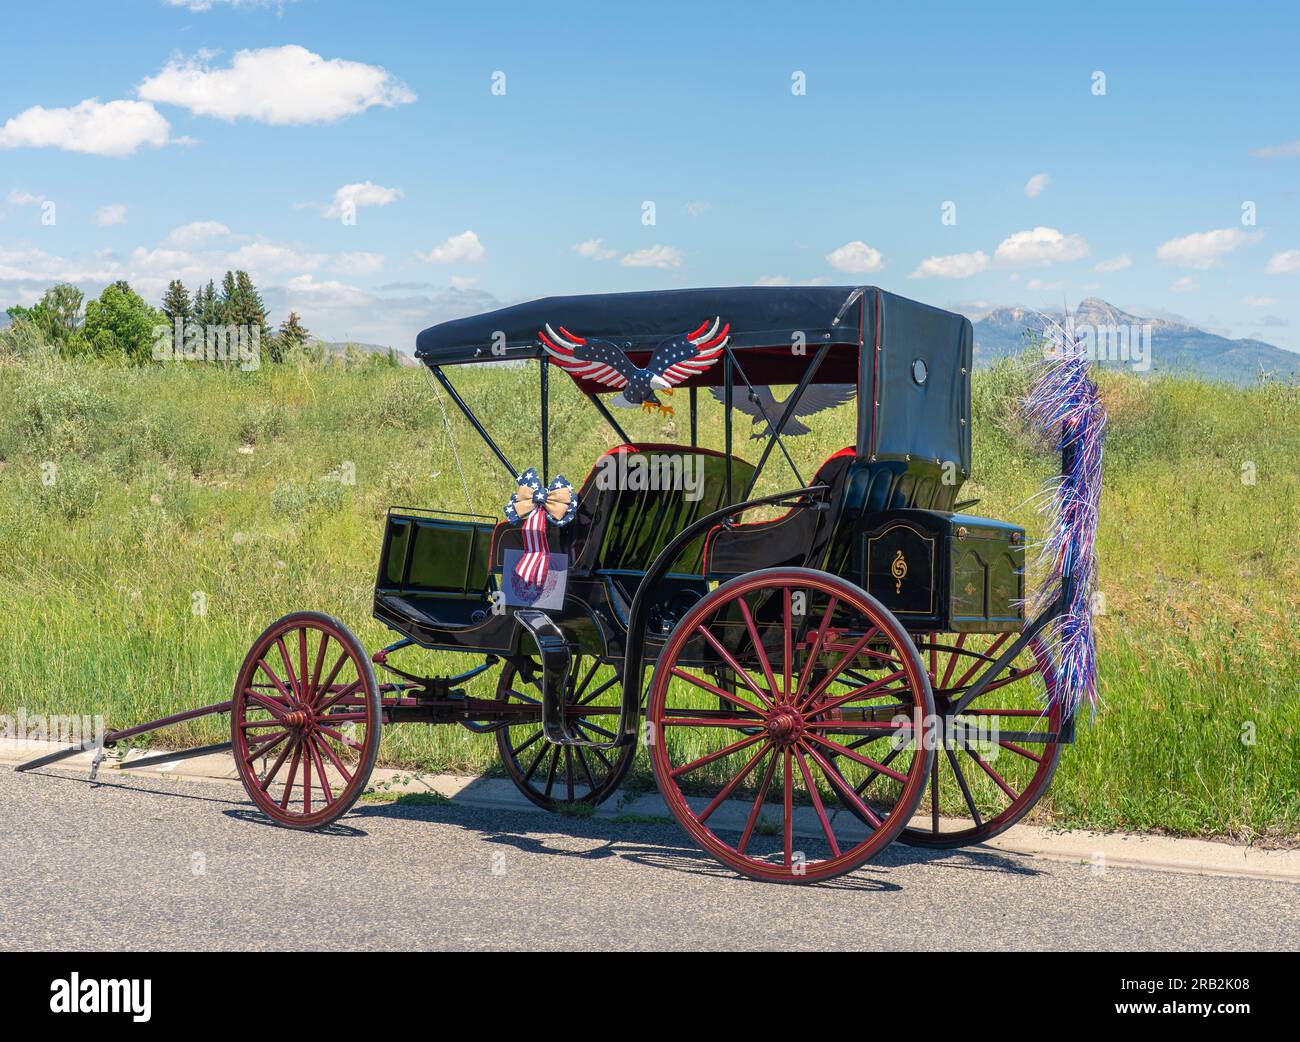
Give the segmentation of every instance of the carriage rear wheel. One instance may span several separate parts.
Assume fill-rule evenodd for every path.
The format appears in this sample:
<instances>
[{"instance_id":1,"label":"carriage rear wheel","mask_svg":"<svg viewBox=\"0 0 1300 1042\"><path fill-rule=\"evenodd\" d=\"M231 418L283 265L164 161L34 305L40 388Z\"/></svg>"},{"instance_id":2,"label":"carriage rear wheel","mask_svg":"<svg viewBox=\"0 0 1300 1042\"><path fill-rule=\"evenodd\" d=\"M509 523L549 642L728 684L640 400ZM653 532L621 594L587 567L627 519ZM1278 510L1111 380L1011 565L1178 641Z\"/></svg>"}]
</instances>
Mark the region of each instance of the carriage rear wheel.
<instances>
[{"instance_id":1,"label":"carriage rear wheel","mask_svg":"<svg viewBox=\"0 0 1300 1042\"><path fill-rule=\"evenodd\" d=\"M373 666L358 640L342 622L318 612L296 612L273 623L256 639L238 674L231 709L232 744L238 773L251 800L278 824L299 829L319 828L333 822L352 807L367 783L378 752L381 717L380 693Z\"/></svg>"},{"instance_id":2,"label":"carriage rear wheel","mask_svg":"<svg viewBox=\"0 0 1300 1042\"><path fill-rule=\"evenodd\" d=\"M692 839L726 866L755 879L788 884L830 879L859 867L890 843L911 818L925 788L933 753L920 738L933 706L927 674L908 635L889 611L858 587L835 576L808 568L759 570L722 584L688 611L668 639L655 668L647 712L651 758L657 784L672 813ZM832 685L851 670L857 679L832 691ZM721 669L735 684L715 681Z\"/></svg>"},{"instance_id":3,"label":"carriage rear wheel","mask_svg":"<svg viewBox=\"0 0 1300 1042\"><path fill-rule=\"evenodd\" d=\"M1059 735L1064 716L1055 701L1056 673L1052 657L1037 639L990 682L957 721L950 710L1018 635L935 634L920 640L920 651L930 677L938 718L944 722L945 735L935 735L937 750L921 812L899 837L902 842L922 847L949 848L984 842L1006 830L1024 817L1048 789L1060 758L1061 742L1046 738Z\"/></svg>"},{"instance_id":4,"label":"carriage rear wheel","mask_svg":"<svg viewBox=\"0 0 1300 1042\"><path fill-rule=\"evenodd\" d=\"M498 701L533 708L519 723L502 727L495 732L502 765L518 789L532 802L550 811L561 811L569 807L600 804L617 790L632 765L636 749L631 743L613 749L552 745L543 735L541 723L542 677L540 666L530 661L508 662L502 669L496 695ZM617 667L603 664L599 659L574 654L566 688L566 704L570 706L569 726L572 733L599 744L614 740L623 690Z\"/></svg>"}]
</instances>

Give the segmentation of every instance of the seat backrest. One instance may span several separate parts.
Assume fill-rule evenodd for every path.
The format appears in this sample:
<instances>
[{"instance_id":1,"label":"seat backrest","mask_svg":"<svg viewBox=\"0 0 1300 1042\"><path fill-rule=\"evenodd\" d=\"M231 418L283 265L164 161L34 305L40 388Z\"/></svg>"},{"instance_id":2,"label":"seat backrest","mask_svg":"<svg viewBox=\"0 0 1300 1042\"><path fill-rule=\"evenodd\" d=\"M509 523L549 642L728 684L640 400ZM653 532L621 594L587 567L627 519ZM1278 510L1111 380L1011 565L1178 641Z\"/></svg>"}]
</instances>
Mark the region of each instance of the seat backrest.
<instances>
[{"instance_id":1,"label":"seat backrest","mask_svg":"<svg viewBox=\"0 0 1300 1042\"><path fill-rule=\"evenodd\" d=\"M578 521L585 521L573 544L575 566L582 571L644 571L670 540L699 518L727 505L727 457L708 449L662 444L621 445L603 454L584 482ZM684 550L670 571L697 575L700 569L704 534ZM755 470L751 464L735 456L731 458L731 500L740 495Z\"/></svg>"}]
</instances>

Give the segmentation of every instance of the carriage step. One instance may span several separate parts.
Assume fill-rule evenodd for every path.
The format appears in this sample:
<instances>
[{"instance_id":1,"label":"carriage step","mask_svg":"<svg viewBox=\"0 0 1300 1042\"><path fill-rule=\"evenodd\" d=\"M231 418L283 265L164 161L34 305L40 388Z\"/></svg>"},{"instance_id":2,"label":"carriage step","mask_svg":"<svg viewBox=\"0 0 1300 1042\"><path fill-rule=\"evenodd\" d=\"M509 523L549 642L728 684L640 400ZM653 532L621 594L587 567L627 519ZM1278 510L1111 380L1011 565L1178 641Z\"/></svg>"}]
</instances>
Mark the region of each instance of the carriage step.
<instances>
[{"instance_id":1,"label":"carriage step","mask_svg":"<svg viewBox=\"0 0 1300 1042\"><path fill-rule=\"evenodd\" d=\"M569 732L565 717L565 701L568 685L571 656L568 642L556 624L545 612L535 609L526 609L515 612L515 619L531 636L537 648L542 666L542 727L545 738L555 745L592 745L590 741Z\"/></svg>"}]
</instances>

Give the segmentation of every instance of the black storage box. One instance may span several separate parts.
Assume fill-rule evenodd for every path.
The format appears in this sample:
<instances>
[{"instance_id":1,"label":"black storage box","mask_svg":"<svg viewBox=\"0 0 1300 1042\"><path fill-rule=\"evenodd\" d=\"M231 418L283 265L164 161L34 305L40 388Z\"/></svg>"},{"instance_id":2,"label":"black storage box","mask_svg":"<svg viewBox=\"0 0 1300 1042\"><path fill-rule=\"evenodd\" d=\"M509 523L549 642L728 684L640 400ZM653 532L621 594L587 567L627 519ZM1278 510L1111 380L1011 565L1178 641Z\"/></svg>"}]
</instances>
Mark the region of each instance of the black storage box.
<instances>
[{"instance_id":1,"label":"black storage box","mask_svg":"<svg viewBox=\"0 0 1300 1042\"><path fill-rule=\"evenodd\" d=\"M872 514L864 518L855 548L855 570L863 587L894 613L908 630L923 631L991 633L1022 630L1024 622L1024 529L1007 523L975 516L923 510L904 509Z\"/></svg>"}]
</instances>

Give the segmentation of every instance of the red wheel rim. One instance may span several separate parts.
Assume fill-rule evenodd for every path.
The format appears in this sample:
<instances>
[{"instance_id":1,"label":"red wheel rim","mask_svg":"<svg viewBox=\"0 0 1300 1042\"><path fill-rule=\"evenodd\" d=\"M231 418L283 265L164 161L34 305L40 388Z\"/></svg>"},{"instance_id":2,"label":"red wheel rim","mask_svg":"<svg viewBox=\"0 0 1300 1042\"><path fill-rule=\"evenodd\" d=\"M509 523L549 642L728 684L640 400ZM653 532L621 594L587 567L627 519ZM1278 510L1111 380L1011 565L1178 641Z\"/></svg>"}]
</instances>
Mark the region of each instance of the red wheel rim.
<instances>
[{"instance_id":1,"label":"red wheel rim","mask_svg":"<svg viewBox=\"0 0 1300 1042\"><path fill-rule=\"evenodd\" d=\"M924 789L932 755L918 738L933 707L926 673L908 637L890 613L860 589L834 576L806 569L771 569L740 577L711 592L688 612L668 639L656 666L647 713L651 758L656 780L671 811L693 840L728 867L756 879L788 883L814 882L852 871L884 848L904 828ZM831 684L849 668L871 677L832 696ZM848 751L843 743L862 739L890 752ZM719 684L709 678L725 670L735 683ZM867 826L843 810L851 805L871 823ZM838 770L829 761L833 752L845 761ZM861 779L866 797L853 790Z\"/></svg>"},{"instance_id":2,"label":"red wheel rim","mask_svg":"<svg viewBox=\"0 0 1300 1042\"><path fill-rule=\"evenodd\" d=\"M237 678L231 709L232 745L239 774L250 797L261 810L280 824L300 828L316 828L334 821L351 807L366 786L377 753L380 728L380 699L372 665L354 635L338 621L315 613L296 613L274 623L253 644Z\"/></svg>"},{"instance_id":3,"label":"red wheel rim","mask_svg":"<svg viewBox=\"0 0 1300 1042\"><path fill-rule=\"evenodd\" d=\"M929 635L920 646L930 677L938 716L945 721L945 733L932 765L929 788L918 814L898 838L914 846L953 847L985 841L1008 829L1028 813L1049 787L1059 761L1061 744L1036 737L1061 731L1062 713L1053 700L1056 679L1054 663L1041 642L1036 640L988 685L963 714L963 721L955 726L950 709L1017 635ZM971 727L986 732L987 738L971 738Z\"/></svg>"}]
</instances>

